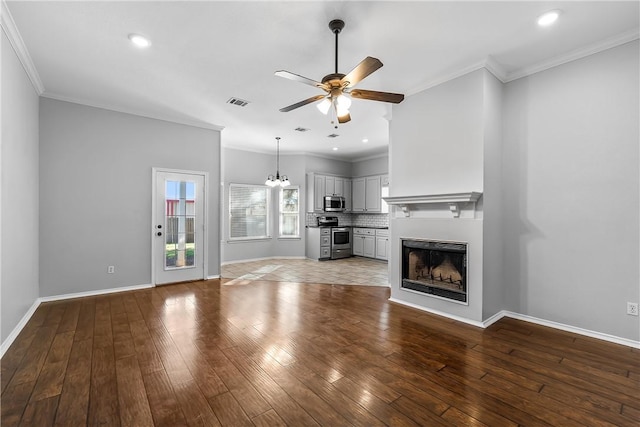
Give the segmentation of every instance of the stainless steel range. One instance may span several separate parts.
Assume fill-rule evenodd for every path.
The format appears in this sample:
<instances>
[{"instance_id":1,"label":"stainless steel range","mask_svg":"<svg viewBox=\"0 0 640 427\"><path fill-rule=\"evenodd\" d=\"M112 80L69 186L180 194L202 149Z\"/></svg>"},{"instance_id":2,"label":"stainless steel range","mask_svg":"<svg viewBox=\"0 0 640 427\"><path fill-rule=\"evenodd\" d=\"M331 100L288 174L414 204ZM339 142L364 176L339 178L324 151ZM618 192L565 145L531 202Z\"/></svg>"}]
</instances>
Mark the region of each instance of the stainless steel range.
<instances>
[{"instance_id":1,"label":"stainless steel range","mask_svg":"<svg viewBox=\"0 0 640 427\"><path fill-rule=\"evenodd\" d=\"M329 227L331 230L331 259L338 259L351 257L351 227L340 227L338 221L338 217L332 216L321 216L317 218L319 228L320 227Z\"/></svg>"}]
</instances>

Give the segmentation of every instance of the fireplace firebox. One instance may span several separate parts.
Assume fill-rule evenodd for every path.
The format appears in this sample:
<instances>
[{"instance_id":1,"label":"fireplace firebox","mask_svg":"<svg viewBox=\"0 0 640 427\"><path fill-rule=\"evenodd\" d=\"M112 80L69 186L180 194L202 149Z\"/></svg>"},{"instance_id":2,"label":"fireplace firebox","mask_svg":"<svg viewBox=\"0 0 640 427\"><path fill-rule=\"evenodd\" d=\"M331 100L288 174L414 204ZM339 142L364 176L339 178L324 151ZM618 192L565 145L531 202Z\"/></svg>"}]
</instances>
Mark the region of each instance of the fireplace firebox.
<instances>
[{"instance_id":1,"label":"fireplace firebox","mask_svg":"<svg viewBox=\"0 0 640 427\"><path fill-rule=\"evenodd\" d=\"M401 288L460 302L467 303L467 276L466 272L467 260L467 244L441 241L402 239L402 275Z\"/></svg>"}]
</instances>

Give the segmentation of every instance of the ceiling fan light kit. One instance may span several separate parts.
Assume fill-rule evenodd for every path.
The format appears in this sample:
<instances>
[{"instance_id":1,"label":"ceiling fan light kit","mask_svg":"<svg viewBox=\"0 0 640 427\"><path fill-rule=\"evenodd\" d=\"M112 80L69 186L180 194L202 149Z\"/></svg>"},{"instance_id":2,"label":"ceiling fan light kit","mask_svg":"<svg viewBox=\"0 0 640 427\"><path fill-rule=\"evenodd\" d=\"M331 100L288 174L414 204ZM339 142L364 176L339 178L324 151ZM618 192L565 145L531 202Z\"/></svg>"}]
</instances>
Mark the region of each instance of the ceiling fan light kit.
<instances>
[{"instance_id":1,"label":"ceiling fan light kit","mask_svg":"<svg viewBox=\"0 0 640 427\"><path fill-rule=\"evenodd\" d=\"M327 75L319 82L284 70L276 71L275 75L319 88L325 91L326 95L317 95L280 109L281 112L287 112L317 101L321 101L316 107L326 116L331 109L335 115L335 120L340 124L349 122L351 118L349 110L351 106L351 98L393 103L400 103L404 98L403 94L365 90L352 89L356 84L383 66L382 62L376 58L367 57L346 75L338 72L338 35L345 26L344 21L336 19L329 22L329 27L335 35L335 72ZM335 121L331 121L336 126Z\"/></svg>"},{"instance_id":2,"label":"ceiling fan light kit","mask_svg":"<svg viewBox=\"0 0 640 427\"><path fill-rule=\"evenodd\" d=\"M281 137L276 137L277 143L277 167L275 176L270 174L264 184L271 187L281 186L279 187L286 187L290 185L290 181L286 175L279 175L279 145Z\"/></svg>"}]
</instances>

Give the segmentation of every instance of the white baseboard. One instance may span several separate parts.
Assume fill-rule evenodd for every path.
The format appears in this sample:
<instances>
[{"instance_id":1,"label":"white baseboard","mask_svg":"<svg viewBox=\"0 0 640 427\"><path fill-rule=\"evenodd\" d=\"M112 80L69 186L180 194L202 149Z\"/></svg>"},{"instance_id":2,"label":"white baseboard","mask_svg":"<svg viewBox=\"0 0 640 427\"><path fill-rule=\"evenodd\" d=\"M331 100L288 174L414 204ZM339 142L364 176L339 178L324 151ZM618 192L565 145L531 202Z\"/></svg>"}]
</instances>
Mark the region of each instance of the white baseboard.
<instances>
[{"instance_id":1,"label":"white baseboard","mask_svg":"<svg viewBox=\"0 0 640 427\"><path fill-rule=\"evenodd\" d=\"M483 322L480 322L459 316L454 315L444 312L437 310L435 310L404 301L393 298L389 298L389 301L427 312L434 314L464 323L477 327L484 328Z\"/></svg>"},{"instance_id":2,"label":"white baseboard","mask_svg":"<svg viewBox=\"0 0 640 427\"><path fill-rule=\"evenodd\" d=\"M41 303L40 299L36 299L32 305L12 331L2 343L0 346L0 358L3 357L6 351L11 345L20 333L37 309Z\"/></svg>"},{"instance_id":3,"label":"white baseboard","mask_svg":"<svg viewBox=\"0 0 640 427\"><path fill-rule=\"evenodd\" d=\"M280 259L307 259L306 257L302 256L274 256L270 257L267 257L248 259L237 260L225 261L221 263L221 266L232 264L251 262L267 260Z\"/></svg>"},{"instance_id":4,"label":"white baseboard","mask_svg":"<svg viewBox=\"0 0 640 427\"><path fill-rule=\"evenodd\" d=\"M218 275L211 275L213 276L208 276L207 275L206 280L218 279L222 276Z\"/></svg>"},{"instance_id":5,"label":"white baseboard","mask_svg":"<svg viewBox=\"0 0 640 427\"><path fill-rule=\"evenodd\" d=\"M154 287L154 284L144 284L142 285L137 285L106 289L66 294L43 297L39 298L40 302L47 302L78 298L102 295L121 292L137 290L146 289Z\"/></svg>"},{"instance_id":6,"label":"white baseboard","mask_svg":"<svg viewBox=\"0 0 640 427\"><path fill-rule=\"evenodd\" d=\"M508 317L544 326L610 342L640 349L640 341L636 341L599 332L589 330L544 319L541 319L530 316L504 310L497 313L482 322L478 322L473 320L420 306L393 298L389 298L389 301L448 318L482 328L486 328L504 317Z\"/></svg>"},{"instance_id":7,"label":"white baseboard","mask_svg":"<svg viewBox=\"0 0 640 427\"><path fill-rule=\"evenodd\" d=\"M43 297L37 298L32 305L9 335L2 343L0 346L0 357L4 356L4 354L25 326L41 303L77 298L102 295L121 292L151 288L155 286L151 284L146 284L142 285L138 285L114 288L100 290L66 294Z\"/></svg>"},{"instance_id":8,"label":"white baseboard","mask_svg":"<svg viewBox=\"0 0 640 427\"><path fill-rule=\"evenodd\" d=\"M593 331L544 319L537 318L530 316L507 311L503 311L503 317L508 317L557 329L602 340L631 347L640 349L640 341L636 341L600 332Z\"/></svg>"}]
</instances>

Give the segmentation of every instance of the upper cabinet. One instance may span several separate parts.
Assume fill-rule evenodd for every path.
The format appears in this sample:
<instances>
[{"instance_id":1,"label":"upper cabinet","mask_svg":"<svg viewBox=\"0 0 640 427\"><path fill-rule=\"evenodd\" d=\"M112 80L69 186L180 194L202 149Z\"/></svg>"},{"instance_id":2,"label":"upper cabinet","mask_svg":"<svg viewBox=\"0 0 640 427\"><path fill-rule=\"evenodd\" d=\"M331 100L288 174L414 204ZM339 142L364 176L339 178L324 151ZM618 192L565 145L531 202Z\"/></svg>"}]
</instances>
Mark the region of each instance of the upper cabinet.
<instances>
[{"instance_id":1,"label":"upper cabinet","mask_svg":"<svg viewBox=\"0 0 640 427\"><path fill-rule=\"evenodd\" d=\"M355 178L351 179L349 178L309 173L307 176L307 212L311 212L320 213L324 211L324 196L341 196L345 198L345 212L387 213L388 211L386 204L381 199L386 188L388 191L388 175L379 175Z\"/></svg>"},{"instance_id":2,"label":"upper cabinet","mask_svg":"<svg viewBox=\"0 0 640 427\"><path fill-rule=\"evenodd\" d=\"M351 179L349 179L345 178L343 184L343 197L345 197L345 212L352 212L352 183Z\"/></svg>"},{"instance_id":3,"label":"upper cabinet","mask_svg":"<svg viewBox=\"0 0 640 427\"><path fill-rule=\"evenodd\" d=\"M329 176L325 176L325 195L330 196L344 196L344 184L345 178Z\"/></svg>"},{"instance_id":4,"label":"upper cabinet","mask_svg":"<svg viewBox=\"0 0 640 427\"><path fill-rule=\"evenodd\" d=\"M382 187L381 185L383 176L377 175L368 177L354 178L352 181L352 211L356 212L377 213L381 213L381 197Z\"/></svg>"},{"instance_id":5,"label":"upper cabinet","mask_svg":"<svg viewBox=\"0 0 640 427\"><path fill-rule=\"evenodd\" d=\"M307 176L307 212L314 212L319 213L324 211L324 196L340 196L345 197L345 203L346 207L345 211L349 212L351 208L351 180L347 178L309 173Z\"/></svg>"}]
</instances>

